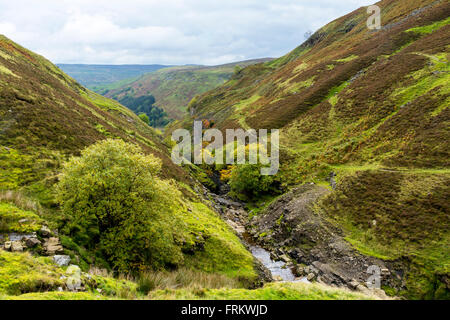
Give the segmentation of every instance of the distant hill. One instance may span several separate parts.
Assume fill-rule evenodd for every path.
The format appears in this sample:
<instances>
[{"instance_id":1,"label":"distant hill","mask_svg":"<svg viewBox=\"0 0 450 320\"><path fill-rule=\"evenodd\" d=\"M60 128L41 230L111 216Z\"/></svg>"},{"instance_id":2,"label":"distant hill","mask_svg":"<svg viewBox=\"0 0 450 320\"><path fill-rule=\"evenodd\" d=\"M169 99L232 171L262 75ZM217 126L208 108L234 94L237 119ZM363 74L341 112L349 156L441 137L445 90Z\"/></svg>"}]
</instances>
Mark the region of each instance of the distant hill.
<instances>
[{"instance_id":1,"label":"distant hill","mask_svg":"<svg viewBox=\"0 0 450 320\"><path fill-rule=\"evenodd\" d=\"M257 59L233 63L217 66L182 66L162 69L145 75L134 81L128 82L117 88L111 90L111 87L95 88L97 92L127 105L132 100L144 96L148 96L152 95L156 100L155 105L165 111L171 119L180 119L187 115L187 106L191 99L197 95L202 94L221 85L230 79L236 70L251 65L269 61L272 59Z\"/></svg>"},{"instance_id":2,"label":"distant hill","mask_svg":"<svg viewBox=\"0 0 450 320\"><path fill-rule=\"evenodd\" d=\"M168 66L154 64L152 65L97 65L75 64L57 64L62 70L82 84L90 89L96 90L96 87L101 86L106 86L125 80L138 77L144 74L168 67Z\"/></svg>"}]
</instances>

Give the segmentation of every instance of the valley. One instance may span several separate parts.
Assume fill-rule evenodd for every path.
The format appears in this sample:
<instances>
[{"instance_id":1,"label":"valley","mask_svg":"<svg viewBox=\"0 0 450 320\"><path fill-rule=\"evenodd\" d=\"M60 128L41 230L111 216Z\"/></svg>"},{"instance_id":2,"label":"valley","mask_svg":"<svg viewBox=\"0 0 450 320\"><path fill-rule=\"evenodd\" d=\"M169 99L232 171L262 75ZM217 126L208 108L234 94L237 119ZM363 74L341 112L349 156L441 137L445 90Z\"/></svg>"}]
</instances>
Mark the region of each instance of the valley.
<instances>
[{"instance_id":1,"label":"valley","mask_svg":"<svg viewBox=\"0 0 450 320\"><path fill-rule=\"evenodd\" d=\"M382 27L378 30L367 29L367 11L364 6L320 28L298 47L281 58L252 60L216 66L121 66L57 65L0 34L0 299L105 300L113 299L134 300L391 300L450 300L450 165L449 161L450 121L450 4L446 1L424 0L382 0L376 4L382 9ZM170 135L179 128L192 132L194 121L202 121L203 128L224 132L228 129L279 129L279 151L279 172L275 175L261 175L262 164L175 164L170 156L175 144ZM244 153L261 146L247 143ZM239 148L234 144L234 158Z\"/></svg>"}]
</instances>

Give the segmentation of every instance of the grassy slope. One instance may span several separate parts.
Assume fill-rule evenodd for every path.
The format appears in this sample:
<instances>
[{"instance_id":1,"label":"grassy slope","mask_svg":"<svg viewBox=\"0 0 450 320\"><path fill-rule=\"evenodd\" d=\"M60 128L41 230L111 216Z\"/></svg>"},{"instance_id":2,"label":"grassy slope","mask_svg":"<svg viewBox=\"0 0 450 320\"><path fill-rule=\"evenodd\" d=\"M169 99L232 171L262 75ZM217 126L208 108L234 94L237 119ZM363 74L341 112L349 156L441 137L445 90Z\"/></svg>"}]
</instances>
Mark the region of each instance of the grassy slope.
<instances>
[{"instance_id":1,"label":"grassy slope","mask_svg":"<svg viewBox=\"0 0 450 320\"><path fill-rule=\"evenodd\" d=\"M86 287L86 292L58 292L56 288L65 286L64 276L67 276L67 267L57 267L52 263L50 258L34 257L27 253L8 253L0 250L0 300L94 300L127 299L181 300L188 299L196 299L222 300L226 299L237 300L353 300L365 300L374 298L361 294L319 285L312 285L284 283L269 284L262 288L254 290L250 290L235 288L229 288L213 289L208 287L215 284L202 283L201 279L195 284L179 289L168 288L152 290L147 296L139 290L138 284L130 280L118 279L107 276L91 275L89 280L86 274L82 274L82 280ZM199 277L208 278L204 274ZM170 274L165 276L170 278Z\"/></svg>"},{"instance_id":2,"label":"grassy slope","mask_svg":"<svg viewBox=\"0 0 450 320\"><path fill-rule=\"evenodd\" d=\"M60 228L65 219L59 212L54 200L52 189L63 162L72 155L78 155L81 149L102 139L113 137L137 144L147 153L152 153L163 160L163 178L173 179L184 195L178 202L182 203L185 231L195 238L202 240L205 250L198 249L192 254L186 254L186 262L190 267L252 280L255 276L252 257L227 225L195 195L191 188L195 183L183 169L173 164L167 149L153 129L144 124L133 112L114 101L85 89L44 58L25 49L4 37L0 37L0 190L19 190L17 197L0 197L0 216L1 232L6 232L33 229L44 219L53 228ZM85 268L94 261L94 255L81 248L66 235L60 235L68 254L80 256L80 265ZM43 205L43 209L31 210L18 199L26 199L29 197L40 202L34 207L39 208ZM16 222L26 216L36 225L22 226Z\"/></svg>"},{"instance_id":3,"label":"grassy slope","mask_svg":"<svg viewBox=\"0 0 450 320\"><path fill-rule=\"evenodd\" d=\"M133 82L124 84L119 88L107 91L101 90L97 92L104 94L110 98L119 99L126 95L137 97L150 94L154 96L156 100L156 105L168 113L169 117L175 119L180 119L187 114L187 106L190 100L196 96L217 87L230 79L234 72L235 67L239 66L243 67L267 60L251 60L242 62L211 67L197 66L192 66L176 67L164 69L145 75Z\"/></svg>"},{"instance_id":4,"label":"grassy slope","mask_svg":"<svg viewBox=\"0 0 450 320\"><path fill-rule=\"evenodd\" d=\"M450 31L449 19L450 5L446 2L436 2L431 0L397 1L386 0L378 3L382 10L382 30L374 32L367 29L365 8L361 8L323 27L305 43L284 57L265 64L247 67L222 86L199 97L193 106L194 115L172 125L170 129L181 127L190 128L193 117L211 120L220 129L241 127L262 128L281 128L281 169L279 177L286 187L311 181L324 185L331 171L337 173L338 183L347 187L346 197L332 201L324 210L332 217L340 216L336 221L347 232L349 241L362 252L392 258L400 257L396 249L404 247L400 255L412 260L408 295L416 298L448 295L449 289L441 286L449 274L448 229L449 208L443 204L448 200L449 156L448 149L449 133ZM378 232L373 234L368 230L367 221L372 221L375 216L390 223L377 225ZM375 172L355 186L355 180L367 171ZM373 186L378 186L372 199L364 192ZM399 174L398 180L390 181L390 177ZM448 227L440 233L431 230L441 230L440 226ZM405 237L404 229L411 231Z\"/></svg>"},{"instance_id":5,"label":"grassy slope","mask_svg":"<svg viewBox=\"0 0 450 320\"><path fill-rule=\"evenodd\" d=\"M151 292L149 296L151 299L162 300L170 299L171 300L369 300L375 298L361 294L316 284L290 283L270 283L261 288L255 290L235 289L190 289L172 290L168 289Z\"/></svg>"}]
</instances>

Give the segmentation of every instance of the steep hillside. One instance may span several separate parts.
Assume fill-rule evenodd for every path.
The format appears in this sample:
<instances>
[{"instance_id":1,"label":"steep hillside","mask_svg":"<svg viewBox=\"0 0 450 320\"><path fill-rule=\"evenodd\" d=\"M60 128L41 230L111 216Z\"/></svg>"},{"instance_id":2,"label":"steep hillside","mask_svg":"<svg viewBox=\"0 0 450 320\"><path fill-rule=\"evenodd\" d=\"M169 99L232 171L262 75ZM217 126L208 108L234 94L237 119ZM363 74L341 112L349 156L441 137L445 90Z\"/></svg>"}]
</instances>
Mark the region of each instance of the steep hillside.
<instances>
[{"instance_id":1,"label":"steep hillside","mask_svg":"<svg viewBox=\"0 0 450 320\"><path fill-rule=\"evenodd\" d=\"M252 60L223 65L210 67L200 66L190 66L167 68L143 76L137 80L123 85L117 89L96 91L116 100L121 101L127 98L137 98L150 95L154 96L156 101L155 105L161 108L173 119L180 119L187 114L187 106L189 101L197 95L213 89L227 81L237 69L250 65L268 61L270 59L262 59L258 60Z\"/></svg>"},{"instance_id":2,"label":"steep hillside","mask_svg":"<svg viewBox=\"0 0 450 320\"><path fill-rule=\"evenodd\" d=\"M187 174L172 163L164 146L155 132L141 121L135 114L115 101L103 97L84 88L42 57L32 53L2 36L0 40L0 136L2 167L0 189L12 189L38 181L46 181L54 176L49 172L56 173L63 159L70 155L78 154L81 149L102 139L118 137L140 145L147 152L152 152L163 160L165 166L164 175L176 178L182 181L187 181Z\"/></svg>"},{"instance_id":3,"label":"steep hillside","mask_svg":"<svg viewBox=\"0 0 450 320\"><path fill-rule=\"evenodd\" d=\"M131 78L136 78L144 74L168 67L163 65L95 65L73 64L58 64L57 66L84 86L92 90L97 91L97 89L106 87L111 88L116 88L125 81L129 82Z\"/></svg>"},{"instance_id":4,"label":"steep hillside","mask_svg":"<svg viewBox=\"0 0 450 320\"><path fill-rule=\"evenodd\" d=\"M361 8L321 28L304 43L286 56L267 63L250 66L237 73L224 85L200 96L189 106L192 116L173 124L167 134L173 129L180 127L190 128L194 119L207 120L219 129L236 128L281 128L280 171L276 178L285 189L301 184L312 182L328 187L329 182L338 188L316 208L318 213L331 220L344 233L346 240L362 253L391 261L400 261L396 267L402 283L391 291L414 298L448 297L450 264L449 240L450 210L446 203L449 195L449 156L450 54L450 4L446 1L422 0L384 0L377 3L382 10L382 30L369 30L366 25L368 15L365 8ZM286 247L281 249L289 251L294 246L303 246L308 252L315 247L312 243L305 244L297 237L287 245L297 226L299 235L303 234L303 225L284 225L282 213L272 224L273 228L280 228L281 222L284 239L277 239L273 245ZM257 239L271 234L275 230L263 230ZM271 216L270 208L260 214Z\"/></svg>"}]
</instances>

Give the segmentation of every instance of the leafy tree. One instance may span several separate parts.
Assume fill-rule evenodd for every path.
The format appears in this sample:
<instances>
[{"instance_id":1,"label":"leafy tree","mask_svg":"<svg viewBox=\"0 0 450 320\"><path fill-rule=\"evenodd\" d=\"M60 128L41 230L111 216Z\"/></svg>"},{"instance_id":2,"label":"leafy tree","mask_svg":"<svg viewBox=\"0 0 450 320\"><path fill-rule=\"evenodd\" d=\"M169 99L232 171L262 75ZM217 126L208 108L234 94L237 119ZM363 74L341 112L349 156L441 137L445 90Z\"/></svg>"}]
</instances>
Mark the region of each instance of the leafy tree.
<instances>
[{"instance_id":1,"label":"leafy tree","mask_svg":"<svg viewBox=\"0 0 450 320\"><path fill-rule=\"evenodd\" d=\"M119 102L127 107L133 111L137 114L146 114L149 119L148 124L153 127L163 127L167 125L170 121L166 112L162 109L154 105L156 99L151 95L136 97L138 98L128 95L127 95L119 99L116 98Z\"/></svg>"},{"instance_id":2,"label":"leafy tree","mask_svg":"<svg viewBox=\"0 0 450 320\"><path fill-rule=\"evenodd\" d=\"M277 183L274 176L267 176L261 175L260 170L263 165L255 164L256 165L248 164L240 165L234 166L231 172L231 176L229 182L233 195L243 200L255 198L263 194L275 193Z\"/></svg>"},{"instance_id":3,"label":"leafy tree","mask_svg":"<svg viewBox=\"0 0 450 320\"><path fill-rule=\"evenodd\" d=\"M144 122L147 124L151 123L150 122L150 120L148 116L149 115L144 114L146 113L141 113L140 115L139 113L139 118Z\"/></svg>"},{"instance_id":4,"label":"leafy tree","mask_svg":"<svg viewBox=\"0 0 450 320\"><path fill-rule=\"evenodd\" d=\"M116 270L123 272L145 268L147 266L158 268L176 265L183 259L181 249L175 243L174 236L178 221L171 216L177 208L176 199L180 197L179 192L169 183L158 178L157 174L160 170L160 160L151 155L143 155L137 146L118 140L109 139L93 145L82 151L81 157L73 157L65 166L56 189L58 198L64 213L72 217L73 232L84 232L98 235L82 245L100 250Z\"/></svg>"}]
</instances>

